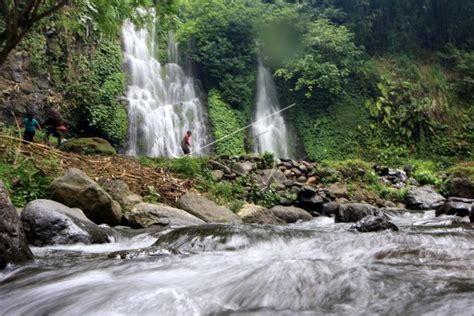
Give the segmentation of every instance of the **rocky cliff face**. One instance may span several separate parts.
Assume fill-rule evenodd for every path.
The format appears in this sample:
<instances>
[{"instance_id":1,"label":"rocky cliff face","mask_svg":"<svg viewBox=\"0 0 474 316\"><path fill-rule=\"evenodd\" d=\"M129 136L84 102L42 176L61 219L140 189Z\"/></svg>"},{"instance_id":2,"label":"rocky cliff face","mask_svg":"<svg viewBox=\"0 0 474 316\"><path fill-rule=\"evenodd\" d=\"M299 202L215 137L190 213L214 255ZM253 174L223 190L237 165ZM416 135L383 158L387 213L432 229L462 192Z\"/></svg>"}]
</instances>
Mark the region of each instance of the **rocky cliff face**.
<instances>
[{"instance_id":1,"label":"rocky cliff face","mask_svg":"<svg viewBox=\"0 0 474 316\"><path fill-rule=\"evenodd\" d=\"M30 57L26 51L18 50L11 53L6 63L0 66L0 114L1 122L11 125L15 125L15 116L19 121L24 114L29 108L34 110L41 120L45 112L44 108L48 106L61 104L63 99L62 95L54 90L52 85L47 75L39 76L35 74L32 69Z\"/></svg>"}]
</instances>

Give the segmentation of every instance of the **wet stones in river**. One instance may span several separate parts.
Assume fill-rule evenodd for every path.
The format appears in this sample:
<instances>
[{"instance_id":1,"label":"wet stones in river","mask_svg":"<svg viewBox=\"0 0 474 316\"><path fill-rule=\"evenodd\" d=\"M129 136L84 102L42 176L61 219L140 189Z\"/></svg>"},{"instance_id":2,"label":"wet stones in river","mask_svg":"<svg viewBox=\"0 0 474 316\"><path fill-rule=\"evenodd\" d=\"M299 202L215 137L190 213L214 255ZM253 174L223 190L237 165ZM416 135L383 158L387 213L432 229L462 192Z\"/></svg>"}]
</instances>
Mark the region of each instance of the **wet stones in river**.
<instances>
[{"instance_id":1,"label":"wet stones in river","mask_svg":"<svg viewBox=\"0 0 474 316\"><path fill-rule=\"evenodd\" d=\"M287 207L283 206L274 206L274 207L270 209L274 215L282 220L287 223L294 223L298 221L308 221L314 218L313 217L313 216L303 209L291 206Z\"/></svg>"},{"instance_id":2,"label":"wet stones in river","mask_svg":"<svg viewBox=\"0 0 474 316\"><path fill-rule=\"evenodd\" d=\"M346 223L357 222L365 217L369 215L373 215L377 216L382 214L377 208L369 204L361 203L349 203L345 204L340 204L334 212L335 216L335 223Z\"/></svg>"},{"instance_id":3,"label":"wet stones in river","mask_svg":"<svg viewBox=\"0 0 474 316\"><path fill-rule=\"evenodd\" d=\"M0 179L0 269L5 268L7 264L21 264L33 259L33 256L28 246L26 235L22 227L20 219L15 208L10 200L6 189L2 181Z\"/></svg>"},{"instance_id":4,"label":"wet stones in river","mask_svg":"<svg viewBox=\"0 0 474 316\"><path fill-rule=\"evenodd\" d=\"M67 171L65 175L59 178L55 179L48 189L52 194L53 199L63 204L73 208L79 208L83 210L87 217L97 224L105 223L111 226L115 226L119 224L122 216L122 212L120 204L113 200L111 196L94 181L83 172L81 170L72 168Z\"/></svg>"},{"instance_id":5,"label":"wet stones in river","mask_svg":"<svg viewBox=\"0 0 474 316\"><path fill-rule=\"evenodd\" d=\"M469 216L472 220L472 209L474 205L474 199L470 199L451 197L446 203L436 209L436 216L447 215L453 215L461 217Z\"/></svg>"},{"instance_id":6,"label":"wet stones in river","mask_svg":"<svg viewBox=\"0 0 474 316\"><path fill-rule=\"evenodd\" d=\"M195 216L208 223L224 223L237 224L242 222L241 219L227 208L222 206L220 206L204 197L193 193L187 193L181 197L178 202L178 207Z\"/></svg>"},{"instance_id":7,"label":"wet stones in river","mask_svg":"<svg viewBox=\"0 0 474 316\"><path fill-rule=\"evenodd\" d=\"M322 212L324 201L323 197L320 196L315 188L311 186L302 186L298 194L298 198L296 203L295 203L297 207L301 208L313 215L318 215Z\"/></svg>"},{"instance_id":8,"label":"wet stones in river","mask_svg":"<svg viewBox=\"0 0 474 316\"><path fill-rule=\"evenodd\" d=\"M109 242L109 238L108 233L112 234L113 230L109 228L100 227L88 219L80 209L72 209L55 201L47 200L35 200L26 205L21 214L21 218L26 235L29 243L35 246L43 246L59 244L67 244L82 243L86 244L103 243Z\"/></svg>"},{"instance_id":9,"label":"wet stones in river","mask_svg":"<svg viewBox=\"0 0 474 316\"><path fill-rule=\"evenodd\" d=\"M351 227L351 229L354 229L360 232L376 232L380 231L389 230L397 231L399 230L397 226L388 220L387 215L381 214L375 215L369 215L364 217Z\"/></svg>"},{"instance_id":10,"label":"wet stones in river","mask_svg":"<svg viewBox=\"0 0 474 316\"><path fill-rule=\"evenodd\" d=\"M242 208L238 213L238 215L244 223L251 224L268 224L272 225L279 224L284 224L285 222L281 219L279 217L275 216L273 212L268 209L264 207L252 204L245 204Z\"/></svg>"},{"instance_id":11,"label":"wet stones in river","mask_svg":"<svg viewBox=\"0 0 474 316\"><path fill-rule=\"evenodd\" d=\"M138 203L130 212L123 214L131 228L146 228L152 226L175 227L196 225L205 224L205 222L183 210L171 207L163 204Z\"/></svg>"},{"instance_id":12,"label":"wet stones in river","mask_svg":"<svg viewBox=\"0 0 474 316\"><path fill-rule=\"evenodd\" d=\"M421 187L416 187L412 188L409 192L406 200L406 204L409 209L420 210L428 210L435 209L440 206L443 205L446 199L441 195L431 186L423 186Z\"/></svg>"}]
</instances>

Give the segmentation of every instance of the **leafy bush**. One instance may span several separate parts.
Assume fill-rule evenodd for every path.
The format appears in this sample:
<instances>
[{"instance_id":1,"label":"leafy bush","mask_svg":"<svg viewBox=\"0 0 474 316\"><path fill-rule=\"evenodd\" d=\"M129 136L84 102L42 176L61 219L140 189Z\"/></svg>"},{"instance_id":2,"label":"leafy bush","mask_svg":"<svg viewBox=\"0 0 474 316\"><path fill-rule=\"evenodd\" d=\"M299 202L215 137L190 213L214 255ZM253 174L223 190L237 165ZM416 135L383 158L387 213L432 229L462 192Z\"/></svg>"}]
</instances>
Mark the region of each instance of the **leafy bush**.
<instances>
[{"instance_id":1,"label":"leafy bush","mask_svg":"<svg viewBox=\"0 0 474 316\"><path fill-rule=\"evenodd\" d=\"M174 173L181 176L190 178L195 179L206 176L208 172L208 157L195 157L183 156L183 157L176 159L167 158L163 157L155 158L144 157L140 157L140 163L146 166Z\"/></svg>"},{"instance_id":2,"label":"leafy bush","mask_svg":"<svg viewBox=\"0 0 474 316\"><path fill-rule=\"evenodd\" d=\"M233 109L224 102L216 90L209 91L208 102L208 106L209 116L213 129L212 128L213 135L216 140L231 134L241 128L238 118ZM216 153L220 155L224 154L229 155L240 155L245 153L245 143L244 145L245 132L243 131L217 143L216 142L215 149Z\"/></svg>"},{"instance_id":3,"label":"leafy bush","mask_svg":"<svg viewBox=\"0 0 474 316\"><path fill-rule=\"evenodd\" d=\"M4 182L9 191L12 202L16 207L22 207L32 200L49 197L49 193L47 192L47 188L54 178L44 175L42 171L38 170L32 163L27 160L23 160L19 164L15 166L7 162L0 162L0 177Z\"/></svg>"}]
</instances>

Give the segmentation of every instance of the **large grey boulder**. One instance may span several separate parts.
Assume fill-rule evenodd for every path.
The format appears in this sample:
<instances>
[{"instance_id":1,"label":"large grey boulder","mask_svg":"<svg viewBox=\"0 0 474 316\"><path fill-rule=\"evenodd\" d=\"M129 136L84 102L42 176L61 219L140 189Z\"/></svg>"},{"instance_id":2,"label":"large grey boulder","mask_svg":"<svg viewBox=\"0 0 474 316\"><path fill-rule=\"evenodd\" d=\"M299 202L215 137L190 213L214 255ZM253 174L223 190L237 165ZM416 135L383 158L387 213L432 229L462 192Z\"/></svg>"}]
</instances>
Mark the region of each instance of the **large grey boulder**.
<instances>
[{"instance_id":1,"label":"large grey boulder","mask_svg":"<svg viewBox=\"0 0 474 316\"><path fill-rule=\"evenodd\" d=\"M232 171L236 174L240 176L245 176L249 174L255 167L256 166L252 163L248 161L244 161L242 162L238 162L234 163L232 167Z\"/></svg>"},{"instance_id":2,"label":"large grey boulder","mask_svg":"<svg viewBox=\"0 0 474 316\"><path fill-rule=\"evenodd\" d=\"M143 198L140 196L131 192L129 187L127 183L122 180L114 179L101 179L99 182L100 186L111 196L113 200L117 201L121 206L123 211L130 210L137 204L143 202Z\"/></svg>"},{"instance_id":3,"label":"large grey boulder","mask_svg":"<svg viewBox=\"0 0 474 316\"><path fill-rule=\"evenodd\" d=\"M267 185L272 184L280 185L284 185L284 183L287 179L285 175L281 170L277 169L264 169L266 170L262 170L261 179L262 182Z\"/></svg>"},{"instance_id":4,"label":"large grey boulder","mask_svg":"<svg viewBox=\"0 0 474 316\"><path fill-rule=\"evenodd\" d=\"M289 206L290 207L282 206L274 206L274 207L270 209L274 215L282 220L287 223L294 223L300 220L301 221L308 221L314 218L313 217L310 213L309 213L303 209L297 207Z\"/></svg>"},{"instance_id":5,"label":"large grey boulder","mask_svg":"<svg viewBox=\"0 0 474 316\"><path fill-rule=\"evenodd\" d=\"M436 209L436 216L447 215L453 215L462 217L469 216L474 203L474 199L453 198L449 198L447 202L441 206Z\"/></svg>"},{"instance_id":6,"label":"large grey boulder","mask_svg":"<svg viewBox=\"0 0 474 316\"><path fill-rule=\"evenodd\" d=\"M406 204L409 209L422 210L426 210L435 209L440 206L444 203L446 199L441 195L431 186L423 186L421 187L416 187L412 188L409 192L406 200Z\"/></svg>"},{"instance_id":7,"label":"large grey boulder","mask_svg":"<svg viewBox=\"0 0 474 316\"><path fill-rule=\"evenodd\" d=\"M43 246L61 244L67 244L82 243L86 244L103 243L109 242L109 238L105 228L100 227L88 219L80 209L73 209L54 201L41 199L30 202L26 205L21 214L21 218L29 243L35 246Z\"/></svg>"},{"instance_id":8,"label":"large grey boulder","mask_svg":"<svg viewBox=\"0 0 474 316\"><path fill-rule=\"evenodd\" d=\"M21 224L21 221L15 208L9 198L8 193L2 181L0 179L0 269L5 268L7 264L11 263L14 264L19 264L24 263L33 259L33 255L29 249L26 236Z\"/></svg>"},{"instance_id":9,"label":"large grey boulder","mask_svg":"<svg viewBox=\"0 0 474 316\"><path fill-rule=\"evenodd\" d=\"M226 207L220 206L204 197L193 193L187 193L180 198L178 202L178 207L208 223L229 223L234 224L241 223L241 219L237 215L233 213Z\"/></svg>"},{"instance_id":10,"label":"large grey boulder","mask_svg":"<svg viewBox=\"0 0 474 316\"><path fill-rule=\"evenodd\" d=\"M347 185L342 183L337 182L330 185L327 189L327 191L330 197L334 199L341 198L349 198L349 194L348 192Z\"/></svg>"},{"instance_id":11,"label":"large grey boulder","mask_svg":"<svg viewBox=\"0 0 474 316\"><path fill-rule=\"evenodd\" d=\"M176 227L196 225L204 224L206 223L202 220L181 209L174 208L164 204L139 203L133 207L132 211L123 215L127 220L130 226L134 228L146 228L152 226Z\"/></svg>"},{"instance_id":12,"label":"large grey boulder","mask_svg":"<svg viewBox=\"0 0 474 316\"><path fill-rule=\"evenodd\" d=\"M113 200L111 196L94 181L79 169L72 168L67 171L65 175L54 180L52 184L48 188L52 195L53 199L67 206L74 208L79 208L83 210L87 217L97 224L105 223L111 226L115 226L120 223L122 215L121 207L119 203Z\"/></svg>"},{"instance_id":13,"label":"large grey boulder","mask_svg":"<svg viewBox=\"0 0 474 316\"><path fill-rule=\"evenodd\" d=\"M350 228L358 230L357 231L361 232L376 232L380 231L389 230L397 231L399 230L397 226L391 222L389 220L386 216L380 215L376 216L372 215L368 215L360 220Z\"/></svg>"},{"instance_id":14,"label":"large grey boulder","mask_svg":"<svg viewBox=\"0 0 474 316\"><path fill-rule=\"evenodd\" d=\"M264 207L252 204L245 204L242 208L238 213L238 215L244 223L251 224L263 224L261 225L268 224L273 225L280 224L284 224L285 222L273 214L273 212L268 209Z\"/></svg>"},{"instance_id":15,"label":"large grey boulder","mask_svg":"<svg viewBox=\"0 0 474 316\"><path fill-rule=\"evenodd\" d=\"M335 223L349 223L353 222L353 223L357 222L365 217L369 215L378 215L382 213L375 207L369 204L361 203L348 203L346 204L340 204L335 213Z\"/></svg>"}]
</instances>

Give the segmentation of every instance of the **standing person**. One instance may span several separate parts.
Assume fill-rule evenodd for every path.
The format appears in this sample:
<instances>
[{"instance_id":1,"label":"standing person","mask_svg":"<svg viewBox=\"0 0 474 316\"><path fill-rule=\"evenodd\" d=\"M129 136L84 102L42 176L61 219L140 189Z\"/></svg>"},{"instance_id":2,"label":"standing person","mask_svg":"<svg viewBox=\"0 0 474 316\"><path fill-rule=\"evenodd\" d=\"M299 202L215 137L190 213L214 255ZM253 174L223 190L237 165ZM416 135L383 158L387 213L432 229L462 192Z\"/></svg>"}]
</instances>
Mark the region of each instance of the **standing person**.
<instances>
[{"instance_id":1,"label":"standing person","mask_svg":"<svg viewBox=\"0 0 474 316\"><path fill-rule=\"evenodd\" d=\"M26 115L22 122L22 126L25 128L23 138L24 140L29 142L33 142L36 130L36 129L40 129L41 131L41 127L38 122L34 117L34 115L30 112L26 114Z\"/></svg>"},{"instance_id":2,"label":"standing person","mask_svg":"<svg viewBox=\"0 0 474 316\"><path fill-rule=\"evenodd\" d=\"M192 134L191 131L187 131L187 132L181 143L181 146L183 151L185 155L190 155L191 153L191 148L190 139Z\"/></svg>"},{"instance_id":3,"label":"standing person","mask_svg":"<svg viewBox=\"0 0 474 316\"><path fill-rule=\"evenodd\" d=\"M52 109L51 108L48 112L48 116L46 121L44 122L44 126L46 126L45 142L49 145L49 139L50 135L52 135L58 139L58 147L59 145L60 147L61 143L62 134L66 133L67 129L65 122L63 120L60 115L56 110Z\"/></svg>"}]
</instances>

